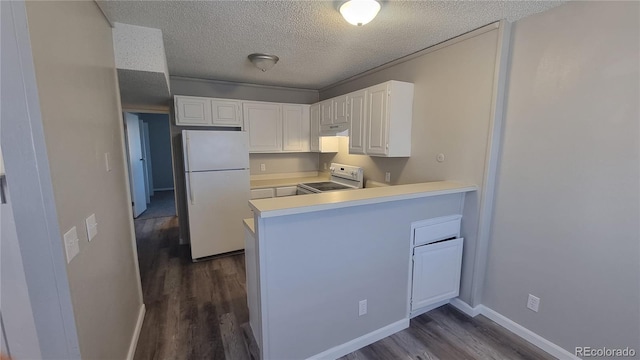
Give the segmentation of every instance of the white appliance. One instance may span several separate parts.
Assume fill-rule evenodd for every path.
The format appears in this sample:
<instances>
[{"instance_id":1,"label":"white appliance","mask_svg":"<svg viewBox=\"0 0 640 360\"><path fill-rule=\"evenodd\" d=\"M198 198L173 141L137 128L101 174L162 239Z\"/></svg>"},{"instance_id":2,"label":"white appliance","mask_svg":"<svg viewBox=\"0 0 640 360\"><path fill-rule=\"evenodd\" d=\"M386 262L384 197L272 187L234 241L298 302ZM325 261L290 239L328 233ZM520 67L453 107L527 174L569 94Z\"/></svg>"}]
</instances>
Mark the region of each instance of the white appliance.
<instances>
[{"instance_id":1,"label":"white appliance","mask_svg":"<svg viewBox=\"0 0 640 360\"><path fill-rule=\"evenodd\" d=\"M363 188L363 168L359 167L335 163L332 163L330 169L331 176L330 181L325 182L305 183L298 184L297 189L297 195L306 194L321 193L331 191L349 190Z\"/></svg>"},{"instance_id":2,"label":"white appliance","mask_svg":"<svg viewBox=\"0 0 640 360\"><path fill-rule=\"evenodd\" d=\"M252 216L248 204L250 194L248 136L247 132L231 131L182 130L189 230L192 259L196 260L201 258L244 249L244 240L242 220Z\"/></svg>"}]
</instances>

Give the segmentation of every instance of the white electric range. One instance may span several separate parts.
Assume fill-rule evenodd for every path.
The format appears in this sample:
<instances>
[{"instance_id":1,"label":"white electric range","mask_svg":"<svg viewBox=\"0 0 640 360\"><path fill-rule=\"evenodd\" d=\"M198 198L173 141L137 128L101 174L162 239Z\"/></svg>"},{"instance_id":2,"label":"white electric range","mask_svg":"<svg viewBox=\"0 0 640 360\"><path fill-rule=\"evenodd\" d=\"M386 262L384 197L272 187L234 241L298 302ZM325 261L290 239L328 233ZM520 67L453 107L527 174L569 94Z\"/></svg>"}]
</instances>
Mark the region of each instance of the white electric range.
<instances>
[{"instance_id":1,"label":"white electric range","mask_svg":"<svg viewBox=\"0 0 640 360\"><path fill-rule=\"evenodd\" d=\"M325 182L303 183L297 185L297 195L320 193L332 191L350 190L363 188L363 168L359 167L335 163L331 163L330 172L331 176L330 180Z\"/></svg>"}]
</instances>

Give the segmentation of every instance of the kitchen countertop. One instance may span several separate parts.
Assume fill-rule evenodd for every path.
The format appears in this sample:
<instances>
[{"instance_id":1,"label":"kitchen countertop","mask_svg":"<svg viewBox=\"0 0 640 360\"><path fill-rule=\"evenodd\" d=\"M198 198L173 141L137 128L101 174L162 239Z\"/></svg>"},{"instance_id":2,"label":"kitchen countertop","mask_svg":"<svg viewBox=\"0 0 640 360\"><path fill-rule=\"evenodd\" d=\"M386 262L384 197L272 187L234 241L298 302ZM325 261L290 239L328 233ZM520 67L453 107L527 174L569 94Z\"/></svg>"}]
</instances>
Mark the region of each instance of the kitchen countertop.
<instances>
[{"instance_id":1,"label":"kitchen countertop","mask_svg":"<svg viewBox=\"0 0 640 360\"><path fill-rule=\"evenodd\" d=\"M251 233L255 235L255 231L254 218L247 218L243 220L243 222L245 226Z\"/></svg>"},{"instance_id":2,"label":"kitchen countertop","mask_svg":"<svg viewBox=\"0 0 640 360\"><path fill-rule=\"evenodd\" d=\"M307 183L316 182L329 181L329 177L326 175L322 176L300 177L285 178L281 179L255 180L251 180L250 185L251 189L270 188L274 187L287 186L292 186L296 185L300 183Z\"/></svg>"},{"instance_id":3,"label":"kitchen countertop","mask_svg":"<svg viewBox=\"0 0 640 360\"><path fill-rule=\"evenodd\" d=\"M451 181L432 182L352 190L328 192L324 193L275 198L250 200L249 204L255 213L264 218L305 213L317 211L380 203L400 200L404 200L473 191L477 190L476 185Z\"/></svg>"}]
</instances>

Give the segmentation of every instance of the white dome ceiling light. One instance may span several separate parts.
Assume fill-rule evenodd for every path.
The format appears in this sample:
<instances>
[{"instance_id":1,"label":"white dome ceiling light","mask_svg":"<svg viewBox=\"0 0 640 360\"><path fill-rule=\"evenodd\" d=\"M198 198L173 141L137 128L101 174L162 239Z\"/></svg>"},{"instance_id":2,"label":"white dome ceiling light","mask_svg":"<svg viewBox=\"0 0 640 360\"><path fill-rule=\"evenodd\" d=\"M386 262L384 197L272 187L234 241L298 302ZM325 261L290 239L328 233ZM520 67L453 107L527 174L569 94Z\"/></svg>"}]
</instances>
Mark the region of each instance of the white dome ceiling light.
<instances>
[{"instance_id":1,"label":"white dome ceiling light","mask_svg":"<svg viewBox=\"0 0 640 360\"><path fill-rule=\"evenodd\" d=\"M265 72L273 67L279 60L278 56L259 53L255 53L248 55L249 60L258 68L263 72Z\"/></svg>"},{"instance_id":2,"label":"white dome ceiling light","mask_svg":"<svg viewBox=\"0 0 640 360\"><path fill-rule=\"evenodd\" d=\"M339 10L346 21L355 26L361 26L367 24L375 18L381 7L379 2L375 0L349 0L340 6Z\"/></svg>"}]
</instances>

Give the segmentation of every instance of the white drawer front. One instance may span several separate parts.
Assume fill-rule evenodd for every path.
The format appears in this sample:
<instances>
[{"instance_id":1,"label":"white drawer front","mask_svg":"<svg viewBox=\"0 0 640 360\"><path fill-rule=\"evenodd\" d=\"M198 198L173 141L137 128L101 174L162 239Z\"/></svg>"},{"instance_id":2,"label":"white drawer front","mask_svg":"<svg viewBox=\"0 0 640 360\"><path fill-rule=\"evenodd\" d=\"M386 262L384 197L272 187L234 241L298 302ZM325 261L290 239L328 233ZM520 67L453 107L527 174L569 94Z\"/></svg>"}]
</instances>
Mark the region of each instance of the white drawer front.
<instances>
[{"instance_id":1,"label":"white drawer front","mask_svg":"<svg viewBox=\"0 0 640 360\"><path fill-rule=\"evenodd\" d=\"M285 187L280 187L276 188L276 197L279 197L296 195L297 190L297 186L289 186Z\"/></svg>"},{"instance_id":2,"label":"white drawer front","mask_svg":"<svg viewBox=\"0 0 640 360\"><path fill-rule=\"evenodd\" d=\"M263 189L252 189L251 192L251 199L257 199L270 198L274 197L275 193L273 188L265 188Z\"/></svg>"},{"instance_id":3,"label":"white drawer front","mask_svg":"<svg viewBox=\"0 0 640 360\"><path fill-rule=\"evenodd\" d=\"M461 216L455 215L421 221L413 224L414 230L414 245L418 246L454 237L460 237L460 232Z\"/></svg>"}]
</instances>

